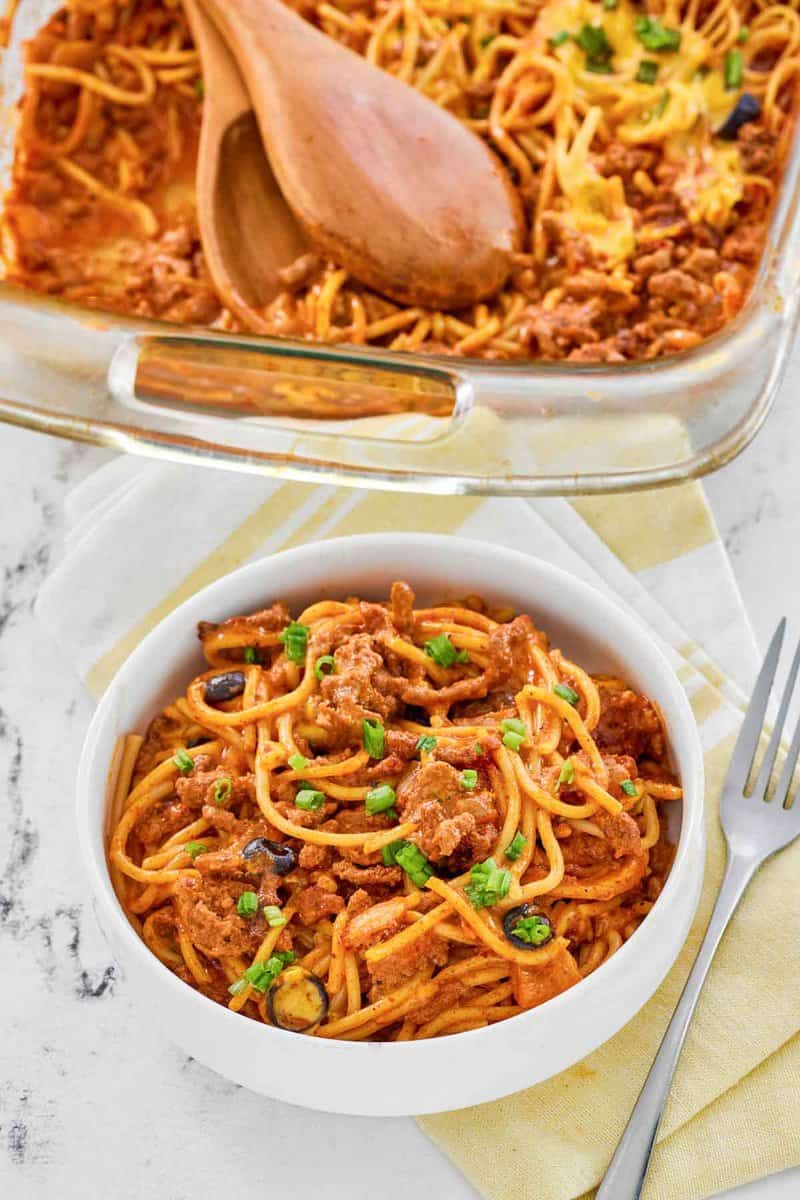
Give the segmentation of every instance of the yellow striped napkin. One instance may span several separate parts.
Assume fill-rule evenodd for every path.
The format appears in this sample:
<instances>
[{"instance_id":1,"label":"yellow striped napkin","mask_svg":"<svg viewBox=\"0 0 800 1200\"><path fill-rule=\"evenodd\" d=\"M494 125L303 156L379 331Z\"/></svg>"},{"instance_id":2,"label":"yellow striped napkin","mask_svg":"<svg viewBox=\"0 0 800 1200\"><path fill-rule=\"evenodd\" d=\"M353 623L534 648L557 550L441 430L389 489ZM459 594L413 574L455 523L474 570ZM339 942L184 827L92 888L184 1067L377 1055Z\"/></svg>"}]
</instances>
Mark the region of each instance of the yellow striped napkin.
<instances>
[{"instance_id":1,"label":"yellow striped napkin","mask_svg":"<svg viewBox=\"0 0 800 1200\"><path fill-rule=\"evenodd\" d=\"M99 693L138 641L172 608L207 583L252 558L310 540L367 531L424 530L478 537L538 554L614 593L638 613L662 641L689 694L702 733L708 781L709 861L699 915L679 962L652 1001L617 1036L571 1071L514 1097L470 1110L424 1118L419 1124L489 1200L574 1200L597 1185L643 1080L698 944L722 872L723 850L715 813L720 784L741 715L742 693L754 665L754 647L729 570L699 485L664 493L565 503L390 495L260 481L234 475L118 460L81 486L68 507L72 525L63 560L40 594L37 610L94 692ZM800 990L796 987L800 922L800 846L763 871L725 940L687 1044L654 1163L647 1200L690 1200L800 1161L797 1080L800 1075Z\"/></svg>"}]
</instances>

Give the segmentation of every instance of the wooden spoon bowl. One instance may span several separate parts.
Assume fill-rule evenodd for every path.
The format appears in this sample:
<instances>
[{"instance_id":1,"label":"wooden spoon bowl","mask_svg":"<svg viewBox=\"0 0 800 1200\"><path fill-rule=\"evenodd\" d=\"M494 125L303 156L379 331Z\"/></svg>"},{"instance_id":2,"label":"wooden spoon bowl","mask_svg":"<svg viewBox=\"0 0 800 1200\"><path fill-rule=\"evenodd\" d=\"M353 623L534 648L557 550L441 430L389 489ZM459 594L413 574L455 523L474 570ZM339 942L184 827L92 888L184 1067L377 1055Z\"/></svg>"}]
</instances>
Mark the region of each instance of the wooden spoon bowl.
<instances>
[{"instance_id":1,"label":"wooden spoon bowl","mask_svg":"<svg viewBox=\"0 0 800 1200\"><path fill-rule=\"evenodd\" d=\"M448 111L316 29L278 0L201 0L224 37L244 78L276 179L285 198L310 241L322 253L344 266L357 280L401 303L449 309L463 307L496 294L509 274L512 252L520 246L523 224L521 207L504 168L484 143ZM255 252L247 231L236 230L245 258Z\"/></svg>"}]
</instances>

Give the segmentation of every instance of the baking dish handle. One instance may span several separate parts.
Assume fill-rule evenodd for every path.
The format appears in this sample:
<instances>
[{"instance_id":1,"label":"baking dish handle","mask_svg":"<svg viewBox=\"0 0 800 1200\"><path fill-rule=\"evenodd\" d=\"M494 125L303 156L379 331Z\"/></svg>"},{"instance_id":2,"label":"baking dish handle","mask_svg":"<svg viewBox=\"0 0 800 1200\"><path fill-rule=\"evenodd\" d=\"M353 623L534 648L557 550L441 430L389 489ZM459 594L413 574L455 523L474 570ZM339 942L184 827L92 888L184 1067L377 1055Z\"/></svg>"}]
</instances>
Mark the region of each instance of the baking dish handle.
<instances>
[{"instance_id":1,"label":"baking dish handle","mask_svg":"<svg viewBox=\"0 0 800 1200\"><path fill-rule=\"evenodd\" d=\"M749 326L712 379L691 351L670 365L645 363L609 371L604 366L504 364L412 356L379 349L180 330L156 322L137 322L73 307L0 283L0 420L121 450L198 464L321 482L435 494L548 495L590 494L676 482L721 465L745 446L769 408L785 364L787 339L781 337L786 311ZM743 421L709 445L703 420L716 394L740 405Z\"/></svg>"}]
</instances>

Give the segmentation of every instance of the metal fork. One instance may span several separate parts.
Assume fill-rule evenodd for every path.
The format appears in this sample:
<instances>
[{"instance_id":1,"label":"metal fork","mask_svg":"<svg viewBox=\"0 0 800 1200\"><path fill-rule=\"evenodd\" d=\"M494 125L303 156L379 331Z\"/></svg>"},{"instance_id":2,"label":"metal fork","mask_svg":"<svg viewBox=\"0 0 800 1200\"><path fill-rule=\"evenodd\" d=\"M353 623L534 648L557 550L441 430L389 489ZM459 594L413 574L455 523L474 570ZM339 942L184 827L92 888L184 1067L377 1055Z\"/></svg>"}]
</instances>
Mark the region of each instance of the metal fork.
<instances>
[{"instance_id":1,"label":"metal fork","mask_svg":"<svg viewBox=\"0 0 800 1200\"><path fill-rule=\"evenodd\" d=\"M800 645L794 655L774 726L753 789L747 787L764 727L764 721L785 634L785 617L776 628L760 671L753 695L737 740L721 798L720 816L727 847L727 862L724 877L702 945L654 1061L595 1200L637 1200L641 1196L654 1144L686 1033L718 945L738 905L758 868L768 859L800 836L800 797L790 806L790 789L800 750L800 719L797 723L787 757L772 794L769 790L784 725L800 666Z\"/></svg>"}]
</instances>

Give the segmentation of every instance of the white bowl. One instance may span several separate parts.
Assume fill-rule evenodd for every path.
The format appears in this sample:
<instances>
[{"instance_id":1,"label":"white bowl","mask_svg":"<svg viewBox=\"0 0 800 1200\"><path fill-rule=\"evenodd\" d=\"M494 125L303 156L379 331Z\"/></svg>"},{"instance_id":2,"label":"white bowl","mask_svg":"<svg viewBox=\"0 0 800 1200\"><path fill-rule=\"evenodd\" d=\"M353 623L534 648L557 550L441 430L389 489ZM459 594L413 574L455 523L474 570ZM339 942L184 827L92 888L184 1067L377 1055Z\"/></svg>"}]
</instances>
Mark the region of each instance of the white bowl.
<instances>
[{"instance_id":1,"label":"white bowl","mask_svg":"<svg viewBox=\"0 0 800 1200\"><path fill-rule=\"evenodd\" d=\"M284 552L248 565L197 593L155 628L125 663L103 697L88 732L79 766L77 807L80 838L98 920L143 1007L187 1053L228 1078L264 1095L310 1108L370 1116L416 1114L456 1109L506 1095L564 1071L612 1036L646 1003L670 968L686 938L700 892L704 860L703 759L693 714L674 672L645 629L595 589L538 559L480 542L420 534L374 535L332 540ZM282 598L297 610L314 598L354 594L373 599L386 597L392 579L408 579L424 602L474 593L530 613L557 646L590 670L617 673L660 705L684 792L679 842L673 868L661 896L641 926L606 964L573 988L532 1011L479 1030L415 1042L363 1043L319 1039L289 1033L248 1020L209 1000L174 976L147 948L128 923L113 892L106 864L103 831L109 767L118 735L144 729L149 719L180 692L202 665L196 622L249 612Z\"/></svg>"}]
</instances>

